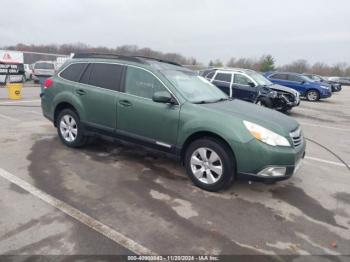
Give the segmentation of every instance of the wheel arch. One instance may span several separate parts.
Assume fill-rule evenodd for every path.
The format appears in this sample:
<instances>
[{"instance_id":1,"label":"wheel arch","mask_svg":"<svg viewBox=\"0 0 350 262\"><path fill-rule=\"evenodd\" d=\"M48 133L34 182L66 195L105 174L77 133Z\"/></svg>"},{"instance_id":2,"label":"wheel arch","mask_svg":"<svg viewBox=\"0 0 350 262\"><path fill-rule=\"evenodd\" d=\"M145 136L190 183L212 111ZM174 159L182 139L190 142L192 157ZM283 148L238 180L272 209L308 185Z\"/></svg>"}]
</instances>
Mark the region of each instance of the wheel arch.
<instances>
[{"instance_id":1,"label":"wheel arch","mask_svg":"<svg viewBox=\"0 0 350 262\"><path fill-rule=\"evenodd\" d=\"M235 163L235 168L237 169L236 157L234 152L232 148L228 142L221 136L213 132L209 131L198 131L187 137L187 138L183 144L183 145L180 152L181 163L184 164L184 160L187 148L193 141L203 138L212 138L217 140L224 144L230 151L234 159Z\"/></svg>"},{"instance_id":2,"label":"wheel arch","mask_svg":"<svg viewBox=\"0 0 350 262\"><path fill-rule=\"evenodd\" d=\"M70 109L74 111L78 116L79 118L79 114L77 110L71 103L67 102L61 102L57 104L54 111L54 120L53 122L55 127L57 127L57 119L61 111L65 109Z\"/></svg>"}]
</instances>

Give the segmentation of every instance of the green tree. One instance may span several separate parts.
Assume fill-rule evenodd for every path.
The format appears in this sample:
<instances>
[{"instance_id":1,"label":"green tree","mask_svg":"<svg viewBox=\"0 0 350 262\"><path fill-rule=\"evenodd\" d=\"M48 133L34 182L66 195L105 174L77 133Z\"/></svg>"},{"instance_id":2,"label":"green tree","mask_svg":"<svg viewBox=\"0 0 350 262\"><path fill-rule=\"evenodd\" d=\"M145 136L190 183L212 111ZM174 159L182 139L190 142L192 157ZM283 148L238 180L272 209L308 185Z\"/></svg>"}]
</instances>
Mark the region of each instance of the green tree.
<instances>
[{"instance_id":1,"label":"green tree","mask_svg":"<svg viewBox=\"0 0 350 262\"><path fill-rule=\"evenodd\" d=\"M275 69L275 62L274 58L270 55L265 55L267 56L263 56L261 60L261 64L259 70L262 72L274 71Z\"/></svg>"}]
</instances>

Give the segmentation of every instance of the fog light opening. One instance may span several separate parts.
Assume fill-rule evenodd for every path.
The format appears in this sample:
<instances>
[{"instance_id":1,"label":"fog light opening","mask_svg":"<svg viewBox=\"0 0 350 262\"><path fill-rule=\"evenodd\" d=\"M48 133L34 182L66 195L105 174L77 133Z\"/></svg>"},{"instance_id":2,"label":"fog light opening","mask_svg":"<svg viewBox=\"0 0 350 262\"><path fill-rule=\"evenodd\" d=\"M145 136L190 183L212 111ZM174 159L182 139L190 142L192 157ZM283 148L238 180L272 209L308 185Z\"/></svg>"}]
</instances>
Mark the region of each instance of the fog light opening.
<instances>
[{"instance_id":1,"label":"fog light opening","mask_svg":"<svg viewBox=\"0 0 350 262\"><path fill-rule=\"evenodd\" d=\"M286 167L268 167L258 173L259 176L268 177L281 177L286 175Z\"/></svg>"}]
</instances>

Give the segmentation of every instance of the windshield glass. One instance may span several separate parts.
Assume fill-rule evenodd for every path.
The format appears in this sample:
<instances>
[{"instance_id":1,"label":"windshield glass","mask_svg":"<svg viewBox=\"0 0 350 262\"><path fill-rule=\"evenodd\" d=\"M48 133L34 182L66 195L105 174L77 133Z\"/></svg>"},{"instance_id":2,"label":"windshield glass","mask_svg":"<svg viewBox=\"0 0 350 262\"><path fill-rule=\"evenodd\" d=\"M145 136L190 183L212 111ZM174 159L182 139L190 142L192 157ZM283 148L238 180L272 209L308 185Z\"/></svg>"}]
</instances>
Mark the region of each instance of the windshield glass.
<instances>
[{"instance_id":1,"label":"windshield glass","mask_svg":"<svg viewBox=\"0 0 350 262\"><path fill-rule=\"evenodd\" d=\"M167 78L185 98L189 101L193 103L208 102L215 102L222 99L228 99L228 96L219 89L204 78L191 71L169 70L162 70L162 72Z\"/></svg>"},{"instance_id":2,"label":"windshield glass","mask_svg":"<svg viewBox=\"0 0 350 262\"><path fill-rule=\"evenodd\" d=\"M309 76L302 75L300 76L304 81L315 82L317 81L315 80Z\"/></svg>"},{"instance_id":3,"label":"windshield glass","mask_svg":"<svg viewBox=\"0 0 350 262\"><path fill-rule=\"evenodd\" d=\"M252 78L260 85L267 86L272 85L274 84L262 75L256 72L250 71L252 72L247 72L248 75Z\"/></svg>"},{"instance_id":4,"label":"windshield glass","mask_svg":"<svg viewBox=\"0 0 350 262\"><path fill-rule=\"evenodd\" d=\"M35 65L35 69L54 69L54 64L52 63L47 63L41 62L43 63L36 63Z\"/></svg>"}]
</instances>

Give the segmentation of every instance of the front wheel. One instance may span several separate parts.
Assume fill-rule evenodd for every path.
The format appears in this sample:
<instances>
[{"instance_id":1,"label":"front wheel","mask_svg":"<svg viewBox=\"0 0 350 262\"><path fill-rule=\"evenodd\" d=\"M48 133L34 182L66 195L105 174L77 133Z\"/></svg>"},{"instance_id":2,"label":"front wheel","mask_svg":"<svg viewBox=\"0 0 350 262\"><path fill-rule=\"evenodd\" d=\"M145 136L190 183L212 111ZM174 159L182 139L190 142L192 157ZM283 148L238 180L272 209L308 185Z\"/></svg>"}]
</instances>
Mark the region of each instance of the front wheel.
<instances>
[{"instance_id":1,"label":"front wheel","mask_svg":"<svg viewBox=\"0 0 350 262\"><path fill-rule=\"evenodd\" d=\"M306 97L308 101L310 101L315 102L313 101L318 101L320 99L320 95L318 91L316 90L309 90L308 92L307 90Z\"/></svg>"},{"instance_id":2,"label":"front wheel","mask_svg":"<svg viewBox=\"0 0 350 262\"><path fill-rule=\"evenodd\" d=\"M82 126L80 122L80 120L76 112L70 109L65 109L60 112L60 113L57 119L57 128L58 134L62 142L66 145L70 147L80 147L86 144L87 140L87 138L83 133Z\"/></svg>"},{"instance_id":3,"label":"front wheel","mask_svg":"<svg viewBox=\"0 0 350 262\"><path fill-rule=\"evenodd\" d=\"M187 173L194 184L202 189L215 192L223 189L229 186L233 182L235 175L235 160L229 147L219 140L211 138L202 138L191 143L185 153L185 164Z\"/></svg>"}]
</instances>

